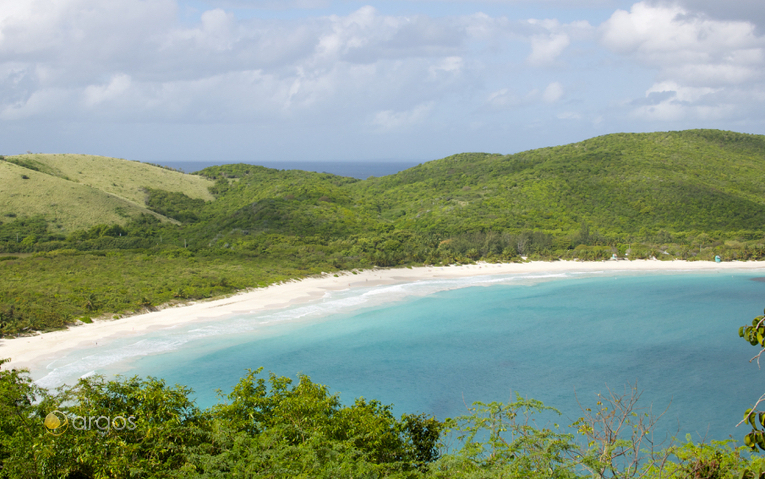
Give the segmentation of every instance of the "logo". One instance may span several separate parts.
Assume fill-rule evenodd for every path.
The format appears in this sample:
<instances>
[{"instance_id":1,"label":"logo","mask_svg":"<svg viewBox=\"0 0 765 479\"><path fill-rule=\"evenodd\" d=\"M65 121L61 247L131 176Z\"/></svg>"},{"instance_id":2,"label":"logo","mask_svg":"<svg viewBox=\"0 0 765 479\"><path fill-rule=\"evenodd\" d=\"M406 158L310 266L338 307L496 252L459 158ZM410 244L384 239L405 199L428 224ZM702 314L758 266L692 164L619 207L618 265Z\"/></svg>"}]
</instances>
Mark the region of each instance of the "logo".
<instances>
[{"instance_id":1,"label":"logo","mask_svg":"<svg viewBox=\"0 0 765 479\"><path fill-rule=\"evenodd\" d=\"M70 423L75 430L82 431L96 430L102 434L104 434L110 430L122 431L123 430L134 430L138 427L135 422L135 416L117 416L113 418L108 416L80 416L76 415L69 417L60 411L56 410L47 415L43 423L49 433L55 436L59 436L65 432L69 427Z\"/></svg>"},{"instance_id":2,"label":"logo","mask_svg":"<svg viewBox=\"0 0 765 479\"><path fill-rule=\"evenodd\" d=\"M48 433L54 436L59 436L64 433L67 429L69 424L68 417L63 413L57 410L55 410L47 415L44 421L44 425L46 428Z\"/></svg>"}]
</instances>

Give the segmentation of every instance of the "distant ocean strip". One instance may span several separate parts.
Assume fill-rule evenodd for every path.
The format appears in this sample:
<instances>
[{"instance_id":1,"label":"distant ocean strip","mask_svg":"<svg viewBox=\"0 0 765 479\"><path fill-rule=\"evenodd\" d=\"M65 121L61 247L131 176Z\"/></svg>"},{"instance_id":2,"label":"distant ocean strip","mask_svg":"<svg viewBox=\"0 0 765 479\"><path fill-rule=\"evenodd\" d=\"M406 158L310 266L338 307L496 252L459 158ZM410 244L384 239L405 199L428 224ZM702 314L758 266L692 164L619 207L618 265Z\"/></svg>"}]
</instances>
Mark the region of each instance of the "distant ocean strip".
<instances>
[{"instance_id":1,"label":"distant ocean strip","mask_svg":"<svg viewBox=\"0 0 765 479\"><path fill-rule=\"evenodd\" d=\"M408 160L406 161L328 161L321 162L303 161L287 161L283 162L269 161L254 161L246 163L281 170L296 170L311 171L321 173L327 173L360 179L366 179L371 176L378 177L391 175L418 165L425 161ZM226 164L231 162L214 161L208 162L176 162L159 161L155 163L189 173L199 171L207 167Z\"/></svg>"}]
</instances>

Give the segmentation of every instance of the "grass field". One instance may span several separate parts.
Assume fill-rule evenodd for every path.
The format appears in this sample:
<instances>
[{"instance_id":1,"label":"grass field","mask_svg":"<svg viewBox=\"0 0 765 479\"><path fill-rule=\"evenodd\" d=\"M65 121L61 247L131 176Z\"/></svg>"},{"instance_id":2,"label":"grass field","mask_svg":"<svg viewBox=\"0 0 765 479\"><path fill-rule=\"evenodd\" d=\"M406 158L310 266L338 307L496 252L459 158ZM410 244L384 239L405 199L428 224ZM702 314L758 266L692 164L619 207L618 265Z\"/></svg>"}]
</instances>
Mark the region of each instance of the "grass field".
<instances>
[{"instance_id":1,"label":"grass field","mask_svg":"<svg viewBox=\"0 0 765 479\"><path fill-rule=\"evenodd\" d=\"M140 162L108 157L77 154L30 154L6 158L10 161L28 162L42 166L41 171L92 187L143 205L145 196L141 189L146 188L161 189L167 191L181 192L192 198L197 198L209 201L214 199L208 188L213 182L200 176L190 175Z\"/></svg>"},{"instance_id":2,"label":"grass field","mask_svg":"<svg viewBox=\"0 0 765 479\"><path fill-rule=\"evenodd\" d=\"M54 232L64 233L89 227L96 224L125 224L129 218L142 213L154 214L141 205L104 192L95 188L5 162L0 163L0 221L6 221L16 217L28 217L40 215L49 221Z\"/></svg>"},{"instance_id":3,"label":"grass field","mask_svg":"<svg viewBox=\"0 0 765 479\"><path fill-rule=\"evenodd\" d=\"M200 176L190 175L142 163L113 158L87 155L57 154L31 154L8 157L0 163L0 214L6 218L40 216L56 225L57 230L63 233L86 228L98 224L125 224L129 219L142 213L151 214L167 221L169 220L146 209L146 193L143 188L151 188L183 193L189 197L209 201L214 199L208 188L214 182Z\"/></svg>"}]
</instances>

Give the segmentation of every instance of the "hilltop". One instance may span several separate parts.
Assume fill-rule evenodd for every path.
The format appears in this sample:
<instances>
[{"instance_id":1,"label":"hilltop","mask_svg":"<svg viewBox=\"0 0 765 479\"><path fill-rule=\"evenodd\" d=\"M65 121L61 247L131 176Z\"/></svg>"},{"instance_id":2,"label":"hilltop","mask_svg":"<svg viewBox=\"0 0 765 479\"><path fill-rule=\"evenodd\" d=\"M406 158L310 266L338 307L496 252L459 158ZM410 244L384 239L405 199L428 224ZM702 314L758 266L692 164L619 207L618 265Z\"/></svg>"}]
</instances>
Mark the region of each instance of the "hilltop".
<instances>
[{"instance_id":1,"label":"hilltop","mask_svg":"<svg viewBox=\"0 0 765 479\"><path fill-rule=\"evenodd\" d=\"M29 217L40 217L49 222L56 231L65 233L99 224L118 224L123 225L142 214L152 215L163 221L171 220L147 208L148 188L182 193L192 198L210 201L214 198L207 188L213 184L204 178L134 161L88 155L56 154L28 154L6 157L0 163L0 179L2 183L0 190L0 215L6 218Z\"/></svg>"}]
</instances>

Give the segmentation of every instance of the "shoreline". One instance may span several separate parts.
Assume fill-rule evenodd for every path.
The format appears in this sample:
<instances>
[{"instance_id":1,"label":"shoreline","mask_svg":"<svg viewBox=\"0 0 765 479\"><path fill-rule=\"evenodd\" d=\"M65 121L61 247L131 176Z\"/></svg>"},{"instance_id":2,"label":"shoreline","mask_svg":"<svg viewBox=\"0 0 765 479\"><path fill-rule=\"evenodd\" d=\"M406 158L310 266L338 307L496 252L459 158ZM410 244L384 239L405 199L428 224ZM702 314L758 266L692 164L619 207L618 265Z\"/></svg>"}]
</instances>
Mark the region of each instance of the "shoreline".
<instances>
[{"instance_id":1,"label":"shoreline","mask_svg":"<svg viewBox=\"0 0 765 479\"><path fill-rule=\"evenodd\" d=\"M23 337L0 340L0 358L11 358L4 368L39 369L39 366L76 349L96 345L100 341L141 335L151 331L199 321L212 320L237 314L252 313L284 308L318 299L328 292L363 287L406 283L434 279L451 279L478 276L566 272L611 271L660 272L683 271L693 272L718 271L765 270L765 262L731 262L717 263L708 261L611 260L597 262L567 261L483 264L366 269L355 274L348 271L324 274L323 276L279 283L263 288L245 291L220 299L197 301L173 306L157 311L134 315L115 320L95 320L91 323L74 326L67 329Z\"/></svg>"}]
</instances>

